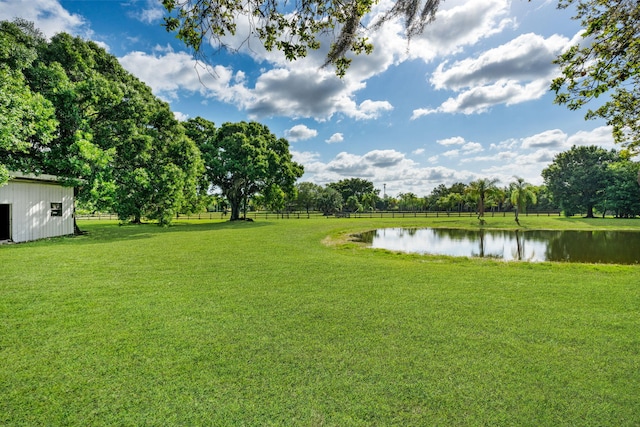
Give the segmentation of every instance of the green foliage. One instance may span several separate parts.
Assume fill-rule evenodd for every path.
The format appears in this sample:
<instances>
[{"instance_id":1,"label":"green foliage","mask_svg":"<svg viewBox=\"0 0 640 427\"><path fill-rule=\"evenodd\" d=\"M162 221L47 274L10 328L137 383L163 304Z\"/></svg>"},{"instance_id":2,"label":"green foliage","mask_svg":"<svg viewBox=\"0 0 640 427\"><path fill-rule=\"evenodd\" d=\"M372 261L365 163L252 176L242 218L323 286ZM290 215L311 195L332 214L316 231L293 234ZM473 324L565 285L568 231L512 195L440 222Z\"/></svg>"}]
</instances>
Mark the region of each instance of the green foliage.
<instances>
[{"instance_id":1,"label":"green foliage","mask_svg":"<svg viewBox=\"0 0 640 427\"><path fill-rule=\"evenodd\" d=\"M197 56L204 57L204 47L211 43L215 49L223 48L236 49L225 44L225 39L238 33L239 20L241 28L248 24L249 32L246 37L258 37L267 51L280 50L289 61L305 57L309 50L321 49L321 39L334 32L338 32L328 50L326 65L331 64L335 66L337 75L344 76L351 62L347 54L372 53L373 47L366 36L366 16L376 3L372 0L357 0L341 3L318 0L292 3L257 0L242 2L230 0L221 1L201 0L162 0L167 13L164 24L167 31L176 32L176 36L195 51ZM373 30L379 29L387 22L399 17L403 18L407 40L423 32L426 24L432 20L439 5L439 0L397 0L369 27Z\"/></svg>"},{"instance_id":2,"label":"green foliage","mask_svg":"<svg viewBox=\"0 0 640 427\"><path fill-rule=\"evenodd\" d=\"M9 167L27 172L54 174L77 188L77 200L86 208L102 211L115 211L121 219L139 222L145 216L157 220L162 225L169 223L174 213L198 209L197 188L203 168L199 150L174 117L168 106L153 95L150 88L122 68L115 57L94 43L63 33L55 35L48 43L28 22L0 23L0 90L0 154Z\"/></svg>"},{"instance_id":3,"label":"green foliage","mask_svg":"<svg viewBox=\"0 0 640 427\"><path fill-rule=\"evenodd\" d=\"M634 217L640 214L640 185L638 178L640 171L640 163L623 159L619 161L608 165L611 178L606 187L602 204L602 211L605 212L608 210L613 211L617 217L621 218Z\"/></svg>"},{"instance_id":4,"label":"green foliage","mask_svg":"<svg viewBox=\"0 0 640 427\"><path fill-rule=\"evenodd\" d=\"M498 190L495 185L498 180L496 179L491 179L483 178L471 182L466 189L467 194L477 203L478 218L482 221L482 217L484 216L486 202L487 198L494 194Z\"/></svg>"},{"instance_id":5,"label":"green foliage","mask_svg":"<svg viewBox=\"0 0 640 427\"><path fill-rule=\"evenodd\" d=\"M328 184L328 186L338 191L341 195L344 202L350 198L348 197L355 196L359 202L364 195L372 193L376 194L380 191L374 188L373 182L360 178L349 178Z\"/></svg>"},{"instance_id":6,"label":"green foliage","mask_svg":"<svg viewBox=\"0 0 640 427\"><path fill-rule=\"evenodd\" d=\"M318 199L318 208L326 215L332 214L342 210L344 200L339 192L334 188L330 186L326 186L320 193Z\"/></svg>"},{"instance_id":7,"label":"green foliage","mask_svg":"<svg viewBox=\"0 0 640 427\"><path fill-rule=\"evenodd\" d=\"M33 26L23 21L12 23L2 21L0 25L0 168L0 185L8 180L8 168L28 172L34 172L30 167L28 153L49 144L57 131L58 123L55 119L53 105L39 93L32 91L24 74L31 66L37 55L37 46L43 42L42 36L34 30Z\"/></svg>"},{"instance_id":8,"label":"green foliage","mask_svg":"<svg viewBox=\"0 0 640 427\"><path fill-rule=\"evenodd\" d=\"M567 216L580 212L586 212L587 217L594 217L594 208L602 199L606 188L611 179L609 165L618 160L619 156L614 150L610 151L594 146L573 146L570 150L556 155L552 163L541 172L546 185L555 200L560 206Z\"/></svg>"},{"instance_id":9,"label":"green foliage","mask_svg":"<svg viewBox=\"0 0 640 427\"><path fill-rule=\"evenodd\" d=\"M311 210L317 209L318 205L318 200L322 191L322 187L316 184L309 182L301 182L296 185L297 193L296 197L296 201L297 209L302 210L306 210L307 214Z\"/></svg>"},{"instance_id":10,"label":"green foliage","mask_svg":"<svg viewBox=\"0 0 640 427\"><path fill-rule=\"evenodd\" d=\"M516 207L516 223L518 220L518 213L526 213L527 205L528 203L535 204L537 203L537 197L530 183L525 182L523 178L515 176L516 181L511 183L510 186L511 193L510 200L514 207Z\"/></svg>"},{"instance_id":11,"label":"green foliage","mask_svg":"<svg viewBox=\"0 0 640 427\"><path fill-rule=\"evenodd\" d=\"M266 126L255 122L225 123L217 131L212 123L200 118L187 123L188 130L198 144L203 156L206 176L209 183L219 189L229 202L231 209L231 220L240 219L240 209L244 205L245 215L250 197L258 193L262 194L268 202L274 202L283 194L293 194L295 181L303 174L302 166L292 161L288 142L284 139L277 139Z\"/></svg>"},{"instance_id":12,"label":"green foliage","mask_svg":"<svg viewBox=\"0 0 640 427\"><path fill-rule=\"evenodd\" d=\"M414 211L419 210L421 206L421 201L419 197L415 194L411 192L407 192L405 193L400 193L397 198L398 200L398 209L405 211Z\"/></svg>"},{"instance_id":13,"label":"green foliage","mask_svg":"<svg viewBox=\"0 0 640 427\"><path fill-rule=\"evenodd\" d=\"M640 84L640 7L636 1L628 0L559 0L559 6L563 8L576 4L577 15L573 19L580 20L584 30L582 34L583 44L571 47L556 60L562 69L562 75L554 80L551 87L556 93L555 103L564 104L573 110L581 108L594 99L608 94L609 98L602 106L594 110L587 110L586 119L602 118L613 127L614 140L636 151L640 145L640 98L638 89Z\"/></svg>"}]
</instances>

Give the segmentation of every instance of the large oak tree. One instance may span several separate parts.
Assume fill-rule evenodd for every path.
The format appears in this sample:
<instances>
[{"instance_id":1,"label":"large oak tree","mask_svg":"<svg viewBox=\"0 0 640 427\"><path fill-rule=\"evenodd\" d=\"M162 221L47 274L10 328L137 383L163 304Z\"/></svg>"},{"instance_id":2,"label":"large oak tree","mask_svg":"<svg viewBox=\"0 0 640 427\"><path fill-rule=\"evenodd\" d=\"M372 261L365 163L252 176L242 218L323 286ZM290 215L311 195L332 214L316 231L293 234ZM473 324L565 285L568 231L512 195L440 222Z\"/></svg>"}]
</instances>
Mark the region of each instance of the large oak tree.
<instances>
[{"instance_id":1,"label":"large oak tree","mask_svg":"<svg viewBox=\"0 0 640 427\"><path fill-rule=\"evenodd\" d=\"M586 217L594 218L594 208L602 199L605 191L611 179L610 165L619 159L618 153L614 151L609 151L596 146L574 146L569 150L556 155L552 163L541 172L544 181L554 200L568 216L580 212L586 212Z\"/></svg>"},{"instance_id":2,"label":"large oak tree","mask_svg":"<svg viewBox=\"0 0 640 427\"><path fill-rule=\"evenodd\" d=\"M3 54L1 69L8 69L12 78L3 80L18 89L23 80L25 87L16 92L14 98L35 111L34 100L40 102L39 122L29 119L26 107L15 109L16 101L12 103L13 118L20 112L22 128L3 127L16 142L7 148L2 144L2 158L12 168L26 172L55 174L77 190L76 199L91 209L115 211L122 220L140 221L143 216L158 220L160 224L168 224L174 214L192 207L197 180L203 168L199 151L165 103L154 96L150 88L125 70L114 57L96 44L61 32L47 42L31 25L18 21L14 23L2 22L1 46L10 45L6 52L17 52L27 60L16 61ZM58 124L54 132L40 132L47 123ZM48 119L46 107L55 112L55 119Z\"/></svg>"},{"instance_id":3,"label":"large oak tree","mask_svg":"<svg viewBox=\"0 0 640 427\"><path fill-rule=\"evenodd\" d=\"M303 175L303 167L292 160L287 139L276 137L266 126L256 122L225 123L215 131L213 124L200 117L187 122L188 133L198 142L204 160L206 177L211 185L218 188L227 199L231 208L231 220L241 219L240 213L243 206L245 217L249 198L258 193L265 197L268 204L270 195L293 194L295 181Z\"/></svg>"}]
</instances>

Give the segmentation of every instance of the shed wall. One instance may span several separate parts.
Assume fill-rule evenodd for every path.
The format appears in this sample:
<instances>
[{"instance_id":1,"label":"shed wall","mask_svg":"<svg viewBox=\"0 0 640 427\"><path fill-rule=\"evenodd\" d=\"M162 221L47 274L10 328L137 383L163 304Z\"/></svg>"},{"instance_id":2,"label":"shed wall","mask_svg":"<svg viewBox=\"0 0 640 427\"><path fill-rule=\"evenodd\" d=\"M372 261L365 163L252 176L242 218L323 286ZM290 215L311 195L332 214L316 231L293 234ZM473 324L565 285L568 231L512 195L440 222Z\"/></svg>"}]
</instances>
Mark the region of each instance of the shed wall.
<instances>
[{"instance_id":1,"label":"shed wall","mask_svg":"<svg viewBox=\"0 0 640 427\"><path fill-rule=\"evenodd\" d=\"M73 187L64 187L56 183L22 180L10 180L7 185L0 187L0 204L6 204L11 205L11 239L15 242L22 242L51 237L73 234ZM60 216L51 216L51 203L62 203L62 211Z\"/></svg>"}]
</instances>

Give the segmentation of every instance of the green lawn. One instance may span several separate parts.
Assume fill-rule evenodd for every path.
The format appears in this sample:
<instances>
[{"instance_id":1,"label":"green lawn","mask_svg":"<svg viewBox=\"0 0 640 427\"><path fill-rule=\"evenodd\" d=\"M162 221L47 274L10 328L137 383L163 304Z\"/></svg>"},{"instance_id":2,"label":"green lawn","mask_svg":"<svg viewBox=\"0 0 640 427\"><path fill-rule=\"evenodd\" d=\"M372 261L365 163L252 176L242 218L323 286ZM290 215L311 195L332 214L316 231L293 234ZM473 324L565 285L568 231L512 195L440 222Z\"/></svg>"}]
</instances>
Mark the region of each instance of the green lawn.
<instances>
[{"instance_id":1,"label":"green lawn","mask_svg":"<svg viewBox=\"0 0 640 427\"><path fill-rule=\"evenodd\" d=\"M344 238L348 233L391 226L437 226L478 227L476 218L382 219L330 219L261 220L253 223L208 221L179 222L168 229L153 225L119 226L114 222L80 222L89 235L0 247L0 425L108 425L351 426L424 425L640 426L640 266L506 263L487 260L416 256L362 248ZM520 222L529 229L640 229L640 220L580 219L523 217ZM513 218L487 218L487 227L513 228Z\"/></svg>"}]
</instances>

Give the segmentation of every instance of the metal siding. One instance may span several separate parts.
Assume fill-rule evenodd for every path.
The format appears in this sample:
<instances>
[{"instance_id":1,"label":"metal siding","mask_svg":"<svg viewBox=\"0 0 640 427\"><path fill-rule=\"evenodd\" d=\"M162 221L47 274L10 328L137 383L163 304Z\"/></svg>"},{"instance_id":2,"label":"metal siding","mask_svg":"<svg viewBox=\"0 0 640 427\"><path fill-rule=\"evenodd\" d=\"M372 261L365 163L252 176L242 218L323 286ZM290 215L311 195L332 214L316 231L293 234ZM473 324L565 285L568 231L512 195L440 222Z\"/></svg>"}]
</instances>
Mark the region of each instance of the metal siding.
<instances>
[{"instance_id":1,"label":"metal siding","mask_svg":"<svg viewBox=\"0 0 640 427\"><path fill-rule=\"evenodd\" d=\"M0 188L0 204L12 204L12 241L21 242L56 236L68 235L73 233L73 188L50 183L15 181L11 181L6 185ZM50 212L50 202L63 202L63 215L58 217L51 217Z\"/></svg>"}]
</instances>

